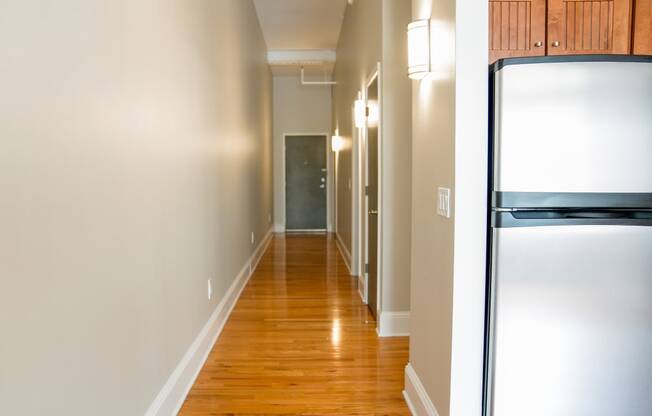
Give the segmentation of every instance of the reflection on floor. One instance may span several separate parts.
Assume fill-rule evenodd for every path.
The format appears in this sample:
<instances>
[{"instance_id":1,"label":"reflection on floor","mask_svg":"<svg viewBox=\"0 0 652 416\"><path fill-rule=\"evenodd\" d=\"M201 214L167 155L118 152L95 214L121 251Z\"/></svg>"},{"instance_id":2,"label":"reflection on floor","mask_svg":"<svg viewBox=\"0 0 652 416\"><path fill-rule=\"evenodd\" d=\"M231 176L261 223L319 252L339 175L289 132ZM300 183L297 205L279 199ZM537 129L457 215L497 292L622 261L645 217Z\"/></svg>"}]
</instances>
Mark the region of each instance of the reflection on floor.
<instances>
[{"instance_id":1,"label":"reflection on floor","mask_svg":"<svg viewBox=\"0 0 652 416\"><path fill-rule=\"evenodd\" d=\"M354 279L349 274L332 238L321 235L276 236L243 293L180 412L182 416L242 414L273 415L289 414L388 415L409 414L402 396L404 369L408 359L408 339L404 337L378 339L375 330L375 322L358 295Z\"/></svg>"}]
</instances>

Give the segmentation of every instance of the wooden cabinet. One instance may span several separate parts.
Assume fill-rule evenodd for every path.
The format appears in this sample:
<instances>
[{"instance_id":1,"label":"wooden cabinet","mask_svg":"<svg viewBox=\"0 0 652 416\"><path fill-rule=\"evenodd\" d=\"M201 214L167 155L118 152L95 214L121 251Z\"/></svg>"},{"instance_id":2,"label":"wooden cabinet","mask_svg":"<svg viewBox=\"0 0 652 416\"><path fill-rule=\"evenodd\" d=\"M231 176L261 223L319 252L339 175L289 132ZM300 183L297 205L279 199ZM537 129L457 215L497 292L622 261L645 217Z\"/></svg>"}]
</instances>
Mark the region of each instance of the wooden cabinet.
<instances>
[{"instance_id":1,"label":"wooden cabinet","mask_svg":"<svg viewBox=\"0 0 652 416\"><path fill-rule=\"evenodd\" d=\"M652 0L635 0L634 15L633 40L633 53L639 55L652 55Z\"/></svg>"},{"instance_id":2,"label":"wooden cabinet","mask_svg":"<svg viewBox=\"0 0 652 416\"><path fill-rule=\"evenodd\" d=\"M490 63L502 58L554 55L601 54L652 54L652 0L489 0L489 57Z\"/></svg>"},{"instance_id":3,"label":"wooden cabinet","mask_svg":"<svg viewBox=\"0 0 652 416\"><path fill-rule=\"evenodd\" d=\"M502 58L520 56L545 56L546 36L546 0L511 1L507 0L489 0L489 39L490 45L489 49L490 63Z\"/></svg>"},{"instance_id":4,"label":"wooden cabinet","mask_svg":"<svg viewBox=\"0 0 652 416\"><path fill-rule=\"evenodd\" d=\"M547 51L548 55L587 54L628 54L630 50L631 26L631 0L604 0L600 1L582 0L548 0L548 46Z\"/></svg>"}]
</instances>

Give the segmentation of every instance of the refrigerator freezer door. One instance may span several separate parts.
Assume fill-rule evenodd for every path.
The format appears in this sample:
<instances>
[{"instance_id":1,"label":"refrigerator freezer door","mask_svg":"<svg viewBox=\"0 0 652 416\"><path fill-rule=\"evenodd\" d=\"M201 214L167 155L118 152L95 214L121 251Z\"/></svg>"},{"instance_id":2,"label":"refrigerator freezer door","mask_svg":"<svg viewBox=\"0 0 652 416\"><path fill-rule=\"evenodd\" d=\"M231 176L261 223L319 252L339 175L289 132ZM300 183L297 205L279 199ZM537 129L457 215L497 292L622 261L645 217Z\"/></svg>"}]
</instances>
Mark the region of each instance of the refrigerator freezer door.
<instances>
[{"instance_id":1,"label":"refrigerator freezer door","mask_svg":"<svg viewBox=\"0 0 652 416\"><path fill-rule=\"evenodd\" d=\"M488 415L495 416L611 416L615 415L652 416L652 226L632 226L586 225L582 226L551 226L493 229L491 337L489 343Z\"/></svg>"},{"instance_id":2,"label":"refrigerator freezer door","mask_svg":"<svg viewBox=\"0 0 652 416\"><path fill-rule=\"evenodd\" d=\"M549 192L652 193L652 63L638 62L546 62L508 65L495 72L494 119L494 191L511 192Z\"/></svg>"}]
</instances>

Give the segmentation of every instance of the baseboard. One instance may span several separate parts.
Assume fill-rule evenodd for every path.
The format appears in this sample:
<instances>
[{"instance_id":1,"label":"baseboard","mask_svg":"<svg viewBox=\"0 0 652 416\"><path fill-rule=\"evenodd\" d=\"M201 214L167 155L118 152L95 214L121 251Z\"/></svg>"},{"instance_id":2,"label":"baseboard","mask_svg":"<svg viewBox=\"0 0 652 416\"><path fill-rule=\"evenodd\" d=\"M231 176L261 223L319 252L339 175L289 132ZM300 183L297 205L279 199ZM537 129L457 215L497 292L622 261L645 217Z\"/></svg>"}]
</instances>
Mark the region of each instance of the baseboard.
<instances>
[{"instance_id":1,"label":"baseboard","mask_svg":"<svg viewBox=\"0 0 652 416\"><path fill-rule=\"evenodd\" d=\"M146 412L144 416L174 416L178 413L220 334L240 295L271 241L273 234L271 228L245 264L204 326L166 382Z\"/></svg>"},{"instance_id":2,"label":"baseboard","mask_svg":"<svg viewBox=\"0 0 652 416\"><path fill-rule=\"evenodd\" d=\"M410 313L409 311L389 312L381 311L380 315L378 335L381 337L409 336L409 327Z\"/></svg>"},{"instance_id":3,"label":"baseboard","mask_svg":"<svg viewBox=\"0 0 652 416\"><path fill-rule=\"evenodd\" d=\"M366 273L361 274L363 275L358 276L358 292L360 296L363 303L367 305L366 290Z\"/></svg>"},{"instance_id":4,"label":"baseboard","mask_svg":"<svg viewBox=\"0 0 652 416\"><path fill-rule=\"evenodd\" d=\"M284 233L285 231L285 225L279 224L275 225L274 226L274 230L273 228L274 233Z\"/></svg>"},{"instance_id":5,"label":"baseboard","mask_svg":"<svg viewBox=\"0 0 652 416\"><path fill-rule=\"evenodd\" d=\"M337 233L335 233L336 240L336 244L343 258L349 272L349 274L354 275L352 272L351 261L352 257L350 253L341 239L340 235Z\"/></svg>"},{"instance_id":6,"label":"baseboard","mask_svg":"<svg viewBox=\"0 0 652 416\"><path fill-rule=\"evenodd\" d=\"M408 363L405 369L405 389L403 392L404 397L410 411L413 416L439 416L438 411L428 396L423 385L413 367Z\"/></svg>"}]
</instances>

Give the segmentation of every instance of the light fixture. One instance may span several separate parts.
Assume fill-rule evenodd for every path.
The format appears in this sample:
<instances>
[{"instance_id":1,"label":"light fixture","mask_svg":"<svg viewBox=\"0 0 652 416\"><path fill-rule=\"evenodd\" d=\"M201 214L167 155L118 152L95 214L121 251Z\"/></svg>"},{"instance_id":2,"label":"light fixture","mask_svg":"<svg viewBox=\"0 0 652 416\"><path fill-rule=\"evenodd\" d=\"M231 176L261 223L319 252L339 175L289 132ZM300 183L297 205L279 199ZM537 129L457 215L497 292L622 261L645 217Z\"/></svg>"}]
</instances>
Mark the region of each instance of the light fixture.
<instances>
[{"instance_id":1,"label":"light fixture","mask_svg":"<svg viewBox=\"0 0 652 416\"><path fill-rule=\"evenodd\" d=\"M408 76L412 79L420 80L428 75L431 71L430 42L430 19L425 19L412 22L407 26L408 48Z\"/></svg>"},{"instance_id":2,"label":"light fixture","mask_svg":"<svg viewBox=\"0 0 652 416\"><path fill-rule=\"evenodd\" d=\"M338 152L342 150L344 146L344 139L336 133L336 135L333 135L331 139L331 148L333 152Z\"/></svg>"},{"instance_id":3,"label":"light fixture","mask_svg":"<svg viewBox=\"0 0 652 416\"><path fill-rule=\"evenodd\" d=\"M367 103L367 124L371 127L377 127L379 123L380 119L380 111L379 102L376 100L372 100Z\"/></svg>"},{"instance_id":4,"label":"light fixture","mask_svg":"<svg viewBox=\"0 0 652 416\"><path fill-rule=\"evenodd\" d=\"M359 97L354 103L354 109L355 127L359 129L363 129L365 127L367 114L366 115L367 110L366 108L365 101Z\"/></svg>"}]
</instances>

